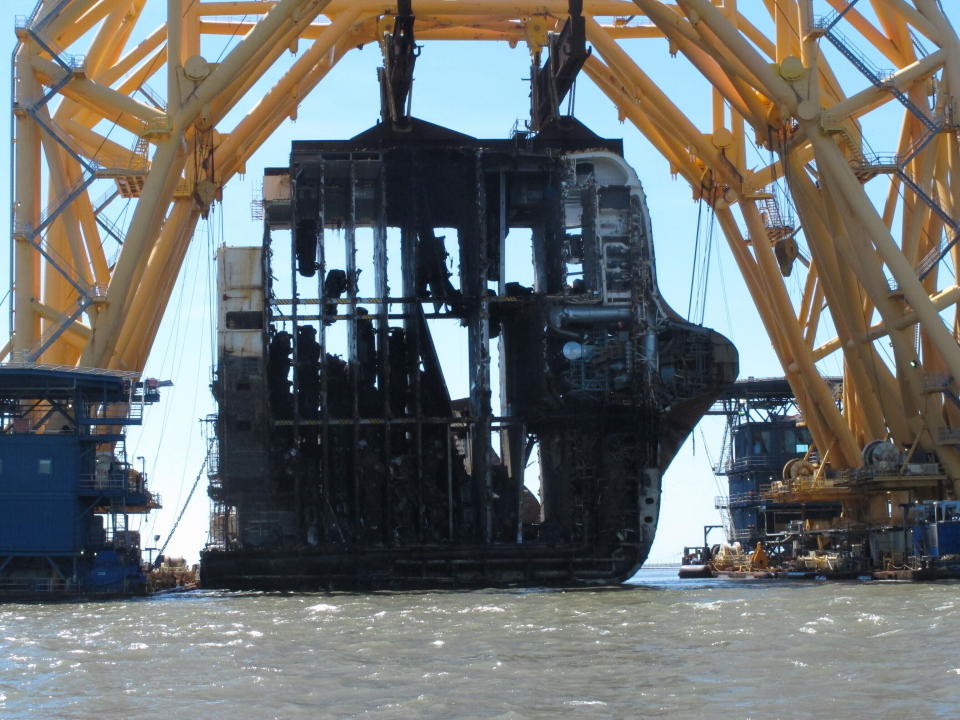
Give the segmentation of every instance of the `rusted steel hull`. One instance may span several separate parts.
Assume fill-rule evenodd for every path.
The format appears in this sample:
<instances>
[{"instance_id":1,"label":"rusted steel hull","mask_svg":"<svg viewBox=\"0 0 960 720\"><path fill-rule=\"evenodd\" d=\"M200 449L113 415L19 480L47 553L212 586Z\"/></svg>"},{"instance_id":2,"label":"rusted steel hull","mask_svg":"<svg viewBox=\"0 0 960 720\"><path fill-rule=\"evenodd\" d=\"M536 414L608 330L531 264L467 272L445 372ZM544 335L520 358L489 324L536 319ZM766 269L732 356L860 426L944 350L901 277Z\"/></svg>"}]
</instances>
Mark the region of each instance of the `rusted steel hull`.
<instances>
[{"instance_id":1,"label":"rusted steel hull","mask_svg":"<svg viewBox=\"0 0 960 720\"><path fill-rule=\"evenodd\" d=\"M725 337L682 320L666 305L656 286L651 229L643 192L617 141L600 139L570 119L531 137L482 141L415 120L402 130L382 125L349 141L295 142L289 168L268 171L265 183L265 240L259 256L250 248L221 251L221 339L215 393L221 410L215 424L219 451L210 495L217 505L212 529L220 545L203 553L202 585L209 587L289 589L561 584L622 581L639 569L655 537L663 472L690 431L723 388L736 377L737 353ZM289 246L278 239L289 229Z\"/></svg>"}]
</instances>

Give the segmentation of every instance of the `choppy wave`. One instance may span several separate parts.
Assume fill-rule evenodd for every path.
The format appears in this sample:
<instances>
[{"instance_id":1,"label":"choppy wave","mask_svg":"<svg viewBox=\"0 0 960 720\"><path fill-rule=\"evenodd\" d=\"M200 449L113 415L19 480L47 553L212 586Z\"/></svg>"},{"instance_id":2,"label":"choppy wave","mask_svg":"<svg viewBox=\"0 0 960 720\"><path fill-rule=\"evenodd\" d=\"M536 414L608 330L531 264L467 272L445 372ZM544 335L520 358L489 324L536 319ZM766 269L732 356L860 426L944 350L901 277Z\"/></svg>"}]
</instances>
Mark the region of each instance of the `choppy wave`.
<instances>
[{"instance_id":1,"label":"choppy wave","mask_svg":"<svg viewBox=\"0 0 960 720\"><path fill-rule=\"evenodd\" d=\"M273 718L696 718L714 716L769 718L956 717L960 699L957 641L960 636L959 584L795 583L782 582L676 581L669 571L642 572L627 588L360 594L191 593L138 601L44 605L0 605L0 719L32 720L36 718L166 720L179 716L239 720Z\"/></svg>"}]
</instances>

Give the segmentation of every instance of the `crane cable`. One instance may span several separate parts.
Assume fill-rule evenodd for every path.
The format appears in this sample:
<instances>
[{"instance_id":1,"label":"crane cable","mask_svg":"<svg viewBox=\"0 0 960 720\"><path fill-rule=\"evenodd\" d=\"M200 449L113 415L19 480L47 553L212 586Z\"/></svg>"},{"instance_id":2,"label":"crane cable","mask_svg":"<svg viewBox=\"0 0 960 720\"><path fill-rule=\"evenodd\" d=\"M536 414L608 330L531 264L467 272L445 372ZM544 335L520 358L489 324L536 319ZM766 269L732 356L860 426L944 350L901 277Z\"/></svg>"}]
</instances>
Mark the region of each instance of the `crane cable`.
<instances>
[{"instance_id":1,"label":"crane cable","mask_svg":"<svg viewBox=\"0 0 960 720\"><path fill-rule=\"evenodd\" d=\"M162 562L163 555L165 550L177 529L192 498L202 476L207 463L207 457L204 458L199 471L184 503L166 539L163 544L159 549L157 556L154 562L154 568L158 568Z\"/></svg>"},{"instance_id":2,"label":"crane cable","mask_svg":"<svg viewBox=\"0 0 960 720\"><path fill-rule=\"evenodd\" d=\"M691 272L688 300L687 315L686 320L690 321L693 309L695 280L697 275L697 263L699 255L701 231L701 224L703 204L703 183L701 183L701 190L698 205L697 223L695 237L695 244L693 254L693 260Z\"/></svg>"},{"instance_id":3,"label":"crane cable","mask_svg":"<svg viewBox=\"0 0 960 720\"><path fill-rule=\"evenodd\" d=\"M715 189L711 187L711 198L706 202L708 217L706 231L701 243L701 229L703 217L704 201L704 195L708 187L702 177L700 187L693 263L691 274L686 321L702 325L705 319L705 313L714 238L714 226L715 214L712 206L716 199Z\"/></svg>"},{"instance_id":4,"label":"crane cable","mask_svg":"<svg viewBox=\"0 0 960 720\"><path fill-rule=\"evenodd\" d=\"M706 233L706 244L701 273L701 284L699 290L699 319L697 324L703 325L705 321L705 315L709 285L714 242L715 232L715 213L712 202L708 209L708 227Z\"/></svg>"}]
</instances>

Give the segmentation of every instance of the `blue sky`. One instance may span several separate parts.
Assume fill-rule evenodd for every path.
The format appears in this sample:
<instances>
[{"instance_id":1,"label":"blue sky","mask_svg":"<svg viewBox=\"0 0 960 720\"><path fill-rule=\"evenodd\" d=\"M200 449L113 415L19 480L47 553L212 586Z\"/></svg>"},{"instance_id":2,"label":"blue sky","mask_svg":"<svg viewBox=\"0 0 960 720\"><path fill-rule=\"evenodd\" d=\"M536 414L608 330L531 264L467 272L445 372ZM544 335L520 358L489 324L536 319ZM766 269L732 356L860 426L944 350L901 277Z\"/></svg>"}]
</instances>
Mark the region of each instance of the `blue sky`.
<instances>
[{"instance_id":1,"label":"blue sky","mask_svg":"<svg viewBox=\"0 0 960 720\"><path fill-rule=\"evenodd\" d=\"M145 374L175 381L160 404L149 411L144 429L131 431L127 449L131 460L142 456L154 490L161 492L165 506L144 525L145 542L154 534L166 536L201 465L204 449L199 419L215 409L209 390L211 351L212 250L219 244L259 244L261 230L250 214L251 199L257 191L263 167L286 165L292 139L346 139L375 123L380 113L376 71L381 56L374 45L347 55L318 89L301 103L296 122L287 120L247 164L247 175L235 178L226 188L223 201L197 231ZM526 47L484 42L466 43L427 42L417 63L412 110L416 116L475 136L506 137L517 122L522 125L528 113L529 56ZM620 123L615 109L585 77L576 88L576 116L601 136L624 139L626 159L635 167L645 188L653 224L659 283L664 297L682 315L687 315L699 210L685 181L671 178L666 162L629 123ZM703 525L719 521L712 501L726 489L711 473L709 458L718 456L723 421L708 417L688 441L666 474L660 525L651 560L674 558L683 544L698 543ZM777 376L782 373L719 228L712 230L704 209L699 241L713 243L703 323L730 337L740 349L741 377ZM670 58L665 39L626 41L623 46L705 132L711 130L707 85L682 58ZM203 479L168 552L194 559L206 539L208 504ZM34 2L13 0L1 22L8 49L14 46L13 16L31 12ZM226 131L272 83L268 77L222 125ZM165 3L148 0L148 20L137 33L137 39L160 23ZM223 53L227 37L205 39L203 54L212 61ZM759 167L769 162L769 155L748 148L748 161ZM740 10L764 10L761 0L740 0ZM839 374L839 363L833 359L822 368L825 373ZM959 2L947 1L954 19L960 18ZM3 104L9 106L8 83L0 83ZM9 144L0 142L3 163L8 160ZM0 272L6 277L6 253L2 253ZM850 78L854 88L864 87L862 78ZM9 114L4 114L4 130L9 135ZM801 280L794 278L792 290L799 293ZM0 311L5 326L7 304Z\"/></svg>"}]
</instances>

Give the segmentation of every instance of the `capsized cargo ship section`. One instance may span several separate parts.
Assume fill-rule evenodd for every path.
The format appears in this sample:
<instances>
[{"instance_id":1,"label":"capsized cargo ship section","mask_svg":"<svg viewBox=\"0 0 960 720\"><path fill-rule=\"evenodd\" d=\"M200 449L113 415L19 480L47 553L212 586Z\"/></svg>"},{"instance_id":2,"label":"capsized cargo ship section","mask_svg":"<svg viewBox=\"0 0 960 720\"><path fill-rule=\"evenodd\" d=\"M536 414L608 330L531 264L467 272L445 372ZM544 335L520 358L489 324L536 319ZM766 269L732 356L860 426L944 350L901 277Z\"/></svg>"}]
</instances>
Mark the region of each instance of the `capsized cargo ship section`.
<instances>
[{"instance_id":1,"label":"capsized cargo ship section","mask_svg":"<svg viewBox=\"0 0 960 720\"><path fill-rule=\"evenodd\" d=\"M202 585L228 588L417 587L622 581L639 569L655 536L663 472L695 423L737 372L736 350L722 335L682 320L667 306L657 289L649 213L638 177L623 159L621 142L599 138L571 117L505 140L480 140L412 118L402 129L385 122L350 140L294 142L289 168L268 170L264 180L264 237L261 247L222 247L219 252L219 355L214 388L217 404L212 533L219 543L202 554ZM517 242L529 249L516 276L533 275L529 285L512 276ZM539 467L538 496L524 486L533 460ZM454 375L467 387L463 398L450 392ZM462 360L448 363L452 346Z\"/></svg>"}]
</instances>

